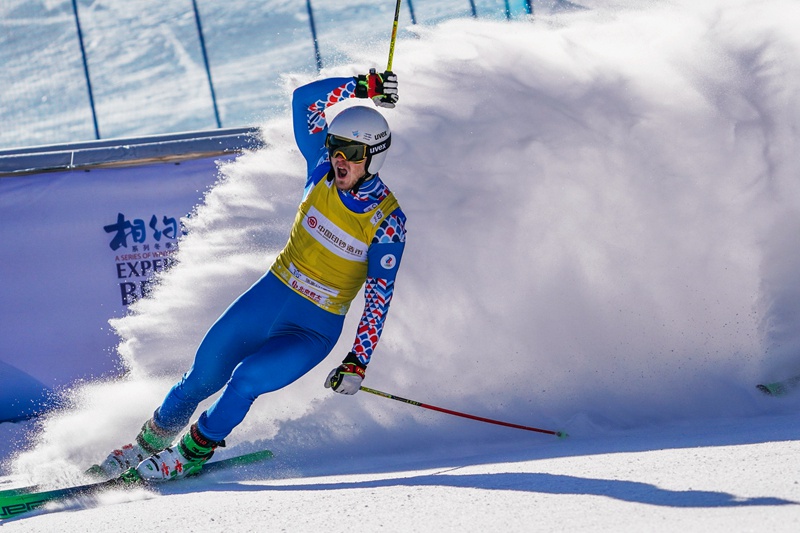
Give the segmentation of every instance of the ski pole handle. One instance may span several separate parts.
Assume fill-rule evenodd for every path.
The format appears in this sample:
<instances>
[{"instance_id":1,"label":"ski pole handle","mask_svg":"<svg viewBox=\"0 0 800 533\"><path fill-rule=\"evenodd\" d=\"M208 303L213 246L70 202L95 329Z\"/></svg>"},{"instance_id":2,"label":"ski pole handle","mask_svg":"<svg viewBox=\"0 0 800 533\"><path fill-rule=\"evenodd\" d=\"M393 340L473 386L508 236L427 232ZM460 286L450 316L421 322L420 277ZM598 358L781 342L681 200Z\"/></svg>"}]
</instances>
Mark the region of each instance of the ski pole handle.
<instances>
[{"instance_id":1,"label":"ski pole handle","mask_svg":"<svg viewBox=\"0 0 800 533\"><path fill-rule=\"evenodd\" d=\"M482 422L518 429L548 434L563 438L568 437L567 433L560 431L556 431L527 426L495 420L455 411L408 399L384 392L366 387L362 385L359 390L390 399L427 409Z\"/></svg>"}]
</instances>

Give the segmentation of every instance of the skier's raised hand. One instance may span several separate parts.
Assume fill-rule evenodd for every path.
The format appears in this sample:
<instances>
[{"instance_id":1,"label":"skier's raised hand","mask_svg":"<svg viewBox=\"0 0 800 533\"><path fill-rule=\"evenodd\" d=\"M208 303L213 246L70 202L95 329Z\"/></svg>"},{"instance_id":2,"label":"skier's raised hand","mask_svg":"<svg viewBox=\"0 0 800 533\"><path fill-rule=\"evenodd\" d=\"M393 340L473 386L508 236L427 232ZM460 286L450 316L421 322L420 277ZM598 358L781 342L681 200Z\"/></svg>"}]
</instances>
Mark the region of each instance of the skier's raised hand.
<instances>
[{"instance_id":1,"label":"skier's raised hand","mask_svg":"<svg viewBox=\"0 0 800 533\"><path fill-rule=\"evenodd\" d=\"M399 99L397 75L390 71L386 71L381 74L376 73L375 69L371 69L369 74L356 76L356 85L355 96L361 98L371 98L377 106L389 108L394 108Z\"/></svg>"}]
</instances>

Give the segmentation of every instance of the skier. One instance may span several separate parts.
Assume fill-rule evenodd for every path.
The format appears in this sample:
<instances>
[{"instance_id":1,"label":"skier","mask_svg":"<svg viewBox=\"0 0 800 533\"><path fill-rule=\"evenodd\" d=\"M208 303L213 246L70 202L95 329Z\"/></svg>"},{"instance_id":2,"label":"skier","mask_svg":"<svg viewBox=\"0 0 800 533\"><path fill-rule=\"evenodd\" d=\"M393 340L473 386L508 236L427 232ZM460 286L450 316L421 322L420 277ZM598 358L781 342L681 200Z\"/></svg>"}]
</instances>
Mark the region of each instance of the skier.
<instances>
[{"instance_id":1,"label":"skier","mask_svg":"<svg viewBox=\"0 0 800 533\"><path fill-rule=\"evenodd\" d=\"M372 69L368 75L318 80L294 90L292 102L294 132L297 145L307 163L307 179L302 200L287 243L267 273L228 307L211 327L198 347L193 365L171 389L150 419L145 422L134 442L112 452L98 468L107 476L116 476L133 466L147 480L167 480L198 472L233 429L242 421L255 399L262 394L281 389L307 373L328 355L338 340L349 305L365 283L365 305L351 352L329 374L323 385L348 396L357 393L383 328L405 242L405 217L395 197L378 175L392 140L387 120L372 106L359 105L345 108L327 126L326 109L349 98L370 98L377 106L393 108L398 101L397 76L389 71L379 74ZM184 432L200 402L225 387L218 399Z\"/></svg>"}]
</instances>

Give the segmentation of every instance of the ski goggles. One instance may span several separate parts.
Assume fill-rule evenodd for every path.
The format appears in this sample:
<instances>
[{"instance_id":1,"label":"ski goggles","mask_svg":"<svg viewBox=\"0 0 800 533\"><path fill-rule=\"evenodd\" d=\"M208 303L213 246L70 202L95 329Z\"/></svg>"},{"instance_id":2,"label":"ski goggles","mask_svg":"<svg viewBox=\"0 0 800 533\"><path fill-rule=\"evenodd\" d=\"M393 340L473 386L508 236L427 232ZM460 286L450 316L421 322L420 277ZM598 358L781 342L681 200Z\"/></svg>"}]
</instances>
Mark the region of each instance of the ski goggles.
<instances>
[{"instance_id":1,"label":"ski goggles","mask_svg":"<svg viewBox=\"0 0 800 533\"><path fill-rule=\"evenodd\" d=\"M366 159L368 146L359 142L329 134L326 139L325 145L328 151L331 161L337 154L341 154L345 160L355 163L360 163Z\"/></svg>"}]
</instances>

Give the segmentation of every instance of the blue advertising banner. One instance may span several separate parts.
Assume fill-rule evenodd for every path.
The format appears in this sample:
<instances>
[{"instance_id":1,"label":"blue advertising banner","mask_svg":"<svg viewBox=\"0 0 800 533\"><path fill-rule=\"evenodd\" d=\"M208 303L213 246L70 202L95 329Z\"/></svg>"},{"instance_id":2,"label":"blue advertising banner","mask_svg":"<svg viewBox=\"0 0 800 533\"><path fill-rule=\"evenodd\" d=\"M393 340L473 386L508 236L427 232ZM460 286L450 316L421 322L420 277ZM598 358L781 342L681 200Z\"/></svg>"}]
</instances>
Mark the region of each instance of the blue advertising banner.
<instances>
[{"instance_id":1,"label":"blue advertising banner","mask_svg":"<svg viewBox=\"0 0 800 533\"><path fill-rule=\"evenodd\" d=\"M115 349L117 339L109 327L108 319L122 316L132 302L146 294L155 274L170 267L182 233L181 219L191 212L218 177L218 163L236 157L232 154L172 162L149 163L137 166L75 169L0 178L0 364L0 402L6 403L13 387L3 381L23 374L51 389L67 386L77 380L117 376L121 371Z\"/></svg>"}]
</instances>

